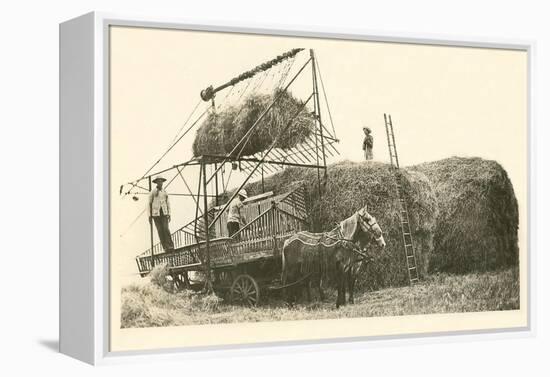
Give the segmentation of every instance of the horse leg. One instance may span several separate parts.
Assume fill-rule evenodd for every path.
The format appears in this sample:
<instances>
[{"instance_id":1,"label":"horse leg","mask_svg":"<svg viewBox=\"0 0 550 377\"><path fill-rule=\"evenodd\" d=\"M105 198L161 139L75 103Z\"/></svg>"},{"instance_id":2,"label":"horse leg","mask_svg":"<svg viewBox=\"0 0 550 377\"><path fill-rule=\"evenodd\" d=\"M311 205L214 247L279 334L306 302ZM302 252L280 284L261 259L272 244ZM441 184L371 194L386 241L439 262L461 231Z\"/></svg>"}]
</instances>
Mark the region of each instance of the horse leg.
<instances>
[{"instance_id":1,"label":"horse leg","mask_svg":"<svg viewBox=\"0 0 550 377\"><path fill-rule=\"evenodd\" d=\"M284 287L282 291L283 300L288 304L290 304L290 295L291 291L289 287ZM283 286L287 284L288 278L287 266L283 266L283 268L281 276L281 283Z\"/></svg>"},{"instance_id":2,"label":"horse leg","mask_svg":"<svg viewBox=\"0 0 550 377\"><path fill-rule=\"evenodd\" d=\"M326 297L322 287L322 278L320 275L317 282L318 283L319 297L321 301L324 301Z\"/></svg>"},{"instance_id":3,"label":"horse leg","mask_svg":"<svg viewBox=\"0 0 550 377\"><path fill-rule=\"evenodd\" d=\"M346 292L348 280L347 277L347 272L343 266L342 269L342 278L343 276L342 283L342 305L346 305Z\"/></svg>"},{"instance_id":4,"label":"horse leg","mask_svg":"<svg viewBox=\"0 0 550 377\"><path fill-rule=\"evenodd\" d=\"M355 275L352 268L348 271L348 283L349 297L348 301L350 304L354 304L354 291L355 279Z\"/></svg>"},{"instance_id":5,"label":"horse leg","mask_svg":"<svg viewBox=\"0 0 550 377\"><path fill-rule=\"evenodd\" d=\"M306 281L306 296L307 302L311 302L311 278L307 278Z\"/></svg>"},{"instance_id":6,"label":"horse leg","mask_svg":"<svg viewBox=\"0 0 550 377\"><path fill-rule=\"evenodd\" d=\"M341 305L343 305L342 299L342 295L346 293L343 291L344 285L344 281L343 270L339 262L337 262L336 269L337 291L337 295L336 306L337 310Z\"/></svg>"},{"instance_id":7,"label":"horse leg","mask_svg":"<svg viewBox=\"0 0 550 377\"><path fill-rule=\"evenodd\" d=\"M288 287L283 288L283 295L284 299L288 305L292 306L294 304L296 293L296 288L292 286Z\"/></svg>"}]
</instances>

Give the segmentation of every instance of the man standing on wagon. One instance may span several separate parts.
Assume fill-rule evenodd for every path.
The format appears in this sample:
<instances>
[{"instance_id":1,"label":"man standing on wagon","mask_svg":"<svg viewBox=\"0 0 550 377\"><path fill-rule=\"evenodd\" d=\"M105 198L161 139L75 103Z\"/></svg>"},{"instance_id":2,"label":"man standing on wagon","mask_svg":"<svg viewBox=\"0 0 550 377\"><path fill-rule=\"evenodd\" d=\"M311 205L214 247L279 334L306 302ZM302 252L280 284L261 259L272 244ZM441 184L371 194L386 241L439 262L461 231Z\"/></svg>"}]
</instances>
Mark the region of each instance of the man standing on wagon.
<instances>
[{"instance_id":1,"label":"man standing on wagon","mask_svg":"<svg viewBox=\"0 0 550 377\"><path fill-rule=\"evenodd\" d=\"M154 221L163 249L167 252L171 252L174 250L174 246L169 228L169 222L171 221L169 200L167 192L163 188L163 183L167 180L161 176L157 176L152 182L156 184L156 188L153 188L149 196L149 203L148 207L149 215L149 222Z\"/></svg>"},{"instance_id":2,"label":"man standing on wagon","mask_svg":"<svg viewBox=\"0 0 550 377\"><path fill-rule=\"evenodd\" d=\"M234 199L229 206L228 211L228 215L227 226L229 237L231 237L240 230L240 224L246 224L246 220L242 214L241 211L244 206L243 202L248 198L247 192L243 189L238 192L238 197Z\"/></svg>"},{"instance_id":3,"label":"man standing on wagon","mask_svg":"<svg viewBox=\"0 0 550 377\"><path fill-rule=\"evenodd\" d=\"M363 127L363 132L364 130L365 137L363 141L363 148L365 159L366 160L372 160L373 158L373 137L371 133L371 129L368 127Z\"/></svg>"}]
</instances>

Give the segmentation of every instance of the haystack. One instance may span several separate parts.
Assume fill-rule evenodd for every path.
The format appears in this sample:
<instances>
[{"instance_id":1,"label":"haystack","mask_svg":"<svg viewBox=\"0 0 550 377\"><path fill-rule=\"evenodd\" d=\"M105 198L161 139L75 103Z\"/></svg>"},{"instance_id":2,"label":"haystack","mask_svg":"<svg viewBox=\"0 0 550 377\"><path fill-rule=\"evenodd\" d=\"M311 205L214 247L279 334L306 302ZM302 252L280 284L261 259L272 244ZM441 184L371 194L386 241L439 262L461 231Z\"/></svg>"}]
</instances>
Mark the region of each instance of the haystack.
<instances>
[{"instance_id":1,"label":"haystack","mask_svg":"<svg viewBox=\"0 0 550 377\"><path fill-rule=\"evenodd\" d=\"M322 191L322 196L319 200L317 181L317 171L313 169L297 168L289 168L265 179L265 189L277 193L285 193L294 181L304 181L306 185L308 205L311 213L314 231L327 231L332 229L342 220L350 216L359 209L368 204L368 212L376 217L383 231L387 244L384 252L373 242L370 249L375 257L375 262L369 265L359 278L359 282L364 288L375 289L386 286L408 285L408 278L400 224L400 208L395 177L389 165L375 162L354 163L347 161L328 166L329 179ZM415 242L419 268L421 276L426 273L431 250L437 210L435 197L428 180L423 174L416 172L402 172L407 203L409 207L411 225ZM248 192L253 195L261 193L261 183L255 182L247 186Z\"/></svg>"},{"instance_id":2,"label":"haystack","mask_svg":"<svg viewBox=\"0 0 550 377\"><path fill-rule=\"evenodd\" d=\"M267 150L280 133L281 135L275 147L289 149L302 142L312 133L315 127L314 120L306 105L285 132L281 133L295 114L302 108L303 102L287 91L275 90L271 95L261 94L254 94L247 97L241 107L231 106L217 113L210 113L197 132L193 145L193 155L198 156L207 154L214 155L229 154L239 144L233 154L247 156ZM257 125L246 143L238 144L276 97L279 96L277 103L268 111L266 115Z\"/></svg>"},{"instance_id":3,"label":"haystack","mask_svg":"<svg viewBox=\"0 0 550 377\"><path fill-rule=\"evenodd\" d=\"M430 271L444 271L458 273L489 270L518 264L518 206L512 185L505 170L497 162L474 158L462 158L454 157L438 161L418 165L410 168L426 175L430 181L437 197L439 212L434 237L434 252L430 262Z\"/></svg>"}]
</instances>

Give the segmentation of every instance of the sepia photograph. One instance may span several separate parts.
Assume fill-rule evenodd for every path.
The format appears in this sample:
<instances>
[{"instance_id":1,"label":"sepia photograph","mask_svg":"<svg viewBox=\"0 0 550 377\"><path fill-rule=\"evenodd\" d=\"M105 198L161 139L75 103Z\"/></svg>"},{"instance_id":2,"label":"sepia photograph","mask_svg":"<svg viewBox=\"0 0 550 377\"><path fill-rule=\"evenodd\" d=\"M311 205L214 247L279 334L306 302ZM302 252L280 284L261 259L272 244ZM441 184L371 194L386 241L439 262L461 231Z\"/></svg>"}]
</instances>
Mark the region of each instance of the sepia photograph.
<instances>
[{"instance_id":1,"label":"sepia photograph","mask_svg":"<svg viewBox=\"0 0 550 377\"><path fill-rule=\"evenodd\" d=\"M209 345L500 328L525 325L527 319L528 145L528 58L526 50L200 31L141 27L111 26L109 30L110 244L110 300L111 348L121 350L188 345Z\"/></svg>"}]
</instances>

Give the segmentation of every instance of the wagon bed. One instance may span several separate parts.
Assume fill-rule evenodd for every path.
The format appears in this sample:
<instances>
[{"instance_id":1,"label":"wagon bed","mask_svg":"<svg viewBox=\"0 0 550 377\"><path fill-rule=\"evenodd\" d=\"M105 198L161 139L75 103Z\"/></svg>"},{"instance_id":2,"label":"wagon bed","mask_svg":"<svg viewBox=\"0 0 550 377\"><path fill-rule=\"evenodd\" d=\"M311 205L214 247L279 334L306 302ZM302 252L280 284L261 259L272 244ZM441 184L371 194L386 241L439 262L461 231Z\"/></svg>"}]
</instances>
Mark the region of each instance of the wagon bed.
<instances>
[{"instance_id":1,"label":"wagon bed","mask_svg":"<svg viewBox=\"0 0 550 377\"><path fill-rule=\"evenodd\" d=\"M244 209L245 218L253 219L244 226L232 237L228 237L226 228L227 214L223 213L209 231L210 239L209 243L210 265L213 270L236 268L248 263L256 262L280 257L280 251L285 240L297 231L308 229L308 213L306 209L305 192L303 184L298 184L295 188L284 194L274 196L270 193L251 198L244 203ZM164 252L160 243L154 245L153 249L148 249L136 258L138 269L141 276L147 275L152 269L155 264L167 264L172 273L178 273L204 270L206 255L205 229L201 217L187 224L172 234L175 247L174 251L169 253ZM218 215L219 207L215 207L208 214L213 218Z\"/></svg>"}]
</instances>

